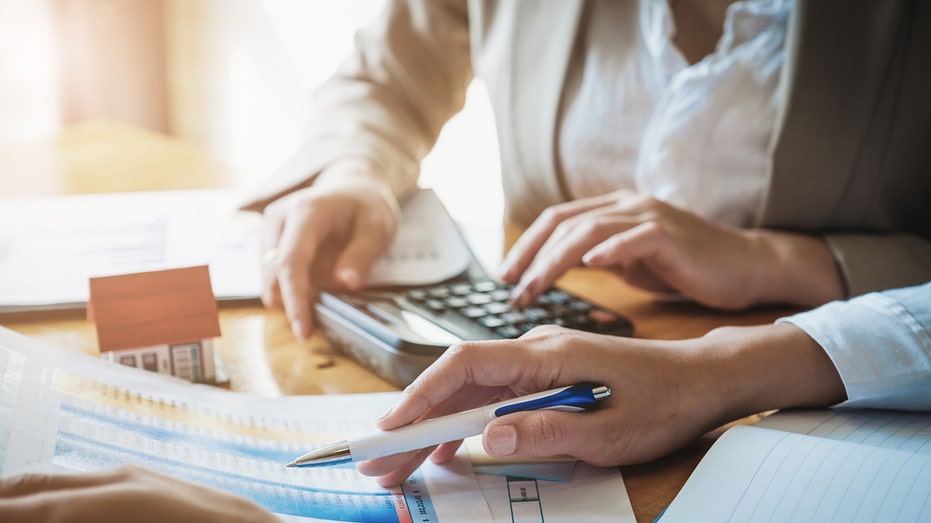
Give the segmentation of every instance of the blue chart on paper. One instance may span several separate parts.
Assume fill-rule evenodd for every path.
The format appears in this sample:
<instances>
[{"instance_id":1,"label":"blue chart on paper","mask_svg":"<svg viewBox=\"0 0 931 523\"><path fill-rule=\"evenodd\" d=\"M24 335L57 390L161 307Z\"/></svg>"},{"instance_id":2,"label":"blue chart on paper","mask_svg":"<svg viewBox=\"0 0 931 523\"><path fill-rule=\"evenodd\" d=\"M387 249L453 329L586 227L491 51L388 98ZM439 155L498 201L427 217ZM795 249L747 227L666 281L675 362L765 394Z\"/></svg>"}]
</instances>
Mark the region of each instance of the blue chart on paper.
<instances>
[{"instance_id":1,"label":"blue chart on paper","mask_svg":"<svg viewBox=\"0 0 931 523\"><path fill-rule=\"evenodd\" d=\"M408 507L415 507L418 521L438 521L434 507L419 475L415 474L401 490L389 491L379 488L369 481L361 481L351 464L312 469L281 469L297 454L294 444L194 427L143 414L129 412L78 398L65 396L60 409L60 421L54 453L54 463L74 470L89 471L103 469L126 463L133 463L177 477L241 495L278 514L326 521L408 523L412 521Z\"/></svg>"}]
</instances>

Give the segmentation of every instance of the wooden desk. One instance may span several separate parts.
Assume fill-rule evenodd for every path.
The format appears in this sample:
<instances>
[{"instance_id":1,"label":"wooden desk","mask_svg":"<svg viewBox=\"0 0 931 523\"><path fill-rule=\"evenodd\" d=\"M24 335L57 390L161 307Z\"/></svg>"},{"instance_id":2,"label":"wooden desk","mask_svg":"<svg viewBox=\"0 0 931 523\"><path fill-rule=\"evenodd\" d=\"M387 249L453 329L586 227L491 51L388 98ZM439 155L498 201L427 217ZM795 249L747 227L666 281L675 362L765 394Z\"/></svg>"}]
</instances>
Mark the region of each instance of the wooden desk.
<instances>
[{"instance_id":1,"label":"wooden desk","mask_svg":"<svg viewBox=\"0 0 931 523\"><path fill-rule=\"evenodd\" d=\"M0 162L6 173L17 173L0 179L0 193L6 197L31 195L194 188L228 186L233 182L230 170L191 146L174 139L111 122L94 122L70 128L54 141L29 147L0 149ZM392 391L396 388L335 351L324 338L316 336L306 342L298 342L293 337L283 313L265 309L257 302L221 306L220 318L222 334L217 344L234 389L264 396L288 394L326 394ZM638 338L673 339L699 336L718 326L768 323L792 310L768 309L736 314L710 311L686 302L663 300L652 294L628 287L603 272L579 269L568 274L560 281L562 287L629 316L635 323ZM621 468L638 521L651 522L670 503L702 456L720 432L720 428L683 449L651 463ZM83 311L0 316L1 325L57 346L97 355L94 327L85 321Z\"/></svg>"}]
</instances>

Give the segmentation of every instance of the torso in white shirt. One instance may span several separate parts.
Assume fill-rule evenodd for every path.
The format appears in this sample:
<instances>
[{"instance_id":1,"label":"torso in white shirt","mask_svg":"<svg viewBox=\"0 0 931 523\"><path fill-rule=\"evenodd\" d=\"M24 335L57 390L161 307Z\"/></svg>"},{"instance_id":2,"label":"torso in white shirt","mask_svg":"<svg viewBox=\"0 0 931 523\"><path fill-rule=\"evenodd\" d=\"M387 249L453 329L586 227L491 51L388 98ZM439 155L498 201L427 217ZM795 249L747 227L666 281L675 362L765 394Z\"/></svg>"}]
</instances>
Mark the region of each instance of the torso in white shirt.
<instances>
[{"instance_id":1,"label":"torso in white shirt","mask_svg":"<svg viewBox=\"0 0 931 523\"><path fill-rule=\"evenodd\" d=\"M640 0L639 37L623 39L636 45L618 45L617 27L625 26L616 17L621 16L612 0L592 1L586 27L578 42L564 93L558 141L558 155L565 186L573 198L601 195L624 187L647 193L716 221L737 226L751 225L761 203L775 114L783 99L779 79L783 63L786 26L793 0L749 0L733 3L727 10L722 35L713 53L691 66L673 42L676 32L674 19L666 0Z\"/></svg>"}]
</instances>

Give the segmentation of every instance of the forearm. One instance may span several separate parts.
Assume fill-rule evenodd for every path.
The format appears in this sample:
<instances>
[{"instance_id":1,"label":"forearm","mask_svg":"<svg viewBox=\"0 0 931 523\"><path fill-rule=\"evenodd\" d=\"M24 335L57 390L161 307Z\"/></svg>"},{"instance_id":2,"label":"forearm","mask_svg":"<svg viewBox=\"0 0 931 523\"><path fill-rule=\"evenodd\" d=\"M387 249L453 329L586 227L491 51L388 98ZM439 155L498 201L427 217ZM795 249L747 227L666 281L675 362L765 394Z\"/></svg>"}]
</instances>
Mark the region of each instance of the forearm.
<instances>
[{"instance_id":1,"label":"forearm","mask_svg":"<svg viewBox=\"0 0 931 523\"><path fill-rule=\"evenodd\" d=\"M389 185L395 197L399 198L415 185L421 161L433 146L443 126L464 104L466 90L473 77L469 41L469 25L465 0L409 0L388 2L384 14L357 34L355 52L342 65L337 72L316 90L304 140L297 152L276 171L244 208L258 211L273 200L310 184L313 179L337 162L362 158L373 164L380 175Z\"/></svg>"},{"instance_id":2,"label":"forearm","mask_svg":"<svg viewBox=\"0 0 931 523\"><path fill-rule=\"evenodd\" d=\"M814 307L845 297L844 283L836 261L825 241L819 236L797 233L790 233L768 230L753 230L746 233L757 246L756 273L754 279L758 283L756 303L767 303L790 304L805 307Z\"/></svg>"},{"instance_id":3,"label":"forearm","mask_svg":"<svg viewBox=\"0 0 931 523\"><path fill-rule=\"evenodd\" d=\"M718 407L719 422L723 423L749 415L775 409L797 407L825 407L845 401L845 388L835 367L821 346L802 330L792 325L778 324L753 327L727 327L714 330L701 339L700 360L708 365L707 394Z\"/></svg>"}]
</instances>

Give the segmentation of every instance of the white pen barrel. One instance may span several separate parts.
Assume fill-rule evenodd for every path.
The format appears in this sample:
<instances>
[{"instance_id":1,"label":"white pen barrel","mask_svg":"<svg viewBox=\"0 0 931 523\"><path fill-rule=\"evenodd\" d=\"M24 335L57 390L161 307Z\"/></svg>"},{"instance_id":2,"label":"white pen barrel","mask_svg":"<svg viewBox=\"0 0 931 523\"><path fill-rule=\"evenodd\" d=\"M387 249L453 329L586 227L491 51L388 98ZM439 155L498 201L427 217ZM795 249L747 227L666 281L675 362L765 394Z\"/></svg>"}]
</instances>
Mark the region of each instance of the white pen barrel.
<instances>
[{"instance_id":1,"label":"white pen barrel","mask_svg":"<svg viewBox=\"0 0 931 523\"><path fill-rule=\"evenodd\" d=\"M353 461L362 461L428 447L442 443L461 439L482 433L487 423L494 417L493 410L485 407L411 424L394 430L374 433L349 440L349 446Z\"/></svg>"}]
</instances>

